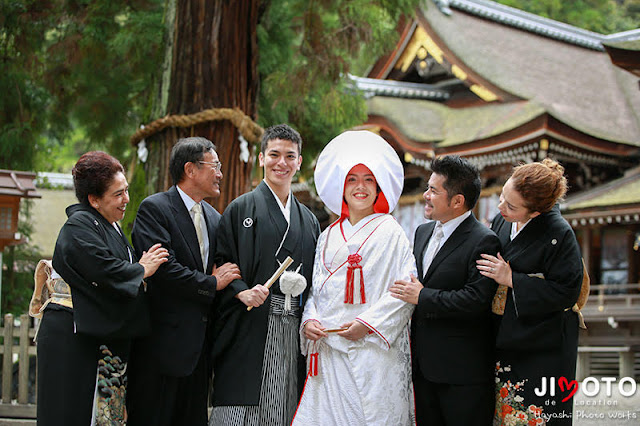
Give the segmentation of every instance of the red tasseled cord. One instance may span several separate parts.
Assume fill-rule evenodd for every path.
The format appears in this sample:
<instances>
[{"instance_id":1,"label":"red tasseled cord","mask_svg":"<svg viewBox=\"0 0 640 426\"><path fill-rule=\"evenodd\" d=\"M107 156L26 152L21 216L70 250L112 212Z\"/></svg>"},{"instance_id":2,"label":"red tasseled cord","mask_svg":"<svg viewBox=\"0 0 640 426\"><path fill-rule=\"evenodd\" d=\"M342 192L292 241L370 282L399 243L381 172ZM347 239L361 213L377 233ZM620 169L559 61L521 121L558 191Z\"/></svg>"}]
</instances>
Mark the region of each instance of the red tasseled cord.
<instances>
[{"instance_id":1,"label":"red tasseled cord","mask_svg":"<svg viewBox=\"0 0 640 426\"><path fill-rule=\"evenodd\" d=\"M345 290L345 295L344 304L354 304L354 274L359 272L360 284L360 303L365 304L366 300L364 283L362 267L359 263L362 259L362 257L356 253L348 256L348 260L349 264L347 272L347 276Z\"/></svg>"},{"instance_id":2,"label":"red tasseled cord","mask_svg":"<svg viewBox=\"0 0 640 426\"><path fill-rule=\"evenodd\" d=\"M318 375L318 359L319 355L316 351L316 353L309 354L309 376L313 377Z\"/></svg>"}]
</instances>

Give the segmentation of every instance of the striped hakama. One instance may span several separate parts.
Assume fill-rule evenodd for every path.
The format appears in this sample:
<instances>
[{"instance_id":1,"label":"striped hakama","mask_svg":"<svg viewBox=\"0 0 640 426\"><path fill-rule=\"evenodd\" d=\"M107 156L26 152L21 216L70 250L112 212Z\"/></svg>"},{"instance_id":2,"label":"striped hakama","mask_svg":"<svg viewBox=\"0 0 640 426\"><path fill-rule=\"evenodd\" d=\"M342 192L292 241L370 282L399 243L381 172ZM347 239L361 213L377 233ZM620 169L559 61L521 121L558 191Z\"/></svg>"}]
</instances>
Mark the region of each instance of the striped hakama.
<instances>
[{"instance_id":1,"label":"striped hakama","mask_svg":"<svg viewBox=\"0 0 640 426\"><path fill-rule=\"evenodd\" d=\"M299 304L299 297L293 297L291 302L292 310L285 312L284 307L285 296L272 293L268 321L268 328L265 346L259 406L222 406L214 407L209 423L210 426L278 426L290 424L296 410L298 399L298 369L300 309Z\"/></svg>"}]
</instances>

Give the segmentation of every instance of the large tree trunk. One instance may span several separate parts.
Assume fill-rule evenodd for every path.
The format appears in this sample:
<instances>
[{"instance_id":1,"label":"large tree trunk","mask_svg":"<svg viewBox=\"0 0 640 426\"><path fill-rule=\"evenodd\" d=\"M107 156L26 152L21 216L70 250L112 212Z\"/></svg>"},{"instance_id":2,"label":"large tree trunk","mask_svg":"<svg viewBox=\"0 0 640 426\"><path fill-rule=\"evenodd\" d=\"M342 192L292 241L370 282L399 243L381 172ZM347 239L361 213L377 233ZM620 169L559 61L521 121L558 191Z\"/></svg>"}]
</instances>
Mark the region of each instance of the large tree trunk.
<instances>
[{"instance_id":1,"label":"large tree trunk","mask_svg":"<svg viewBox=\"0 0 640 426\"><path fill-rule=\"evenodd\" d=\"M257 59L257 33L259 0L167 0L165 64L154 105L152 120L167 115L196 113L209 108L236 107L255 120L256 113L256 100L258 84ZM169 128L147 139L150 153L146 168L148 188L151 192L164 191L172 184L168 169L170 151L178 138L189 136L201 136L210 140L216 145L224 176L219 199L210 201L221 212L232 199L250 189L250 178L253 162L244 163L239 159L240 151L238 129L228 121L216 121L197 125L189 128Z\"/></svg>"}]
</instances>

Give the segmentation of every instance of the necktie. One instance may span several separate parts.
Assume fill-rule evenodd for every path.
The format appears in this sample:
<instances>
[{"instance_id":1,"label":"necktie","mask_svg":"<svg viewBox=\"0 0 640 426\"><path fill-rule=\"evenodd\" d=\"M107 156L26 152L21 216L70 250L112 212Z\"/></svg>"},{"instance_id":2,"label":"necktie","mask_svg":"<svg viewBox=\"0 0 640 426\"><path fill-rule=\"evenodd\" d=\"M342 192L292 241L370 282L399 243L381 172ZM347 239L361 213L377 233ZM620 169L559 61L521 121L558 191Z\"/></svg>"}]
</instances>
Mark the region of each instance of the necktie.
<instances>
[{"instance_id":1,"label":"necktie","mask_svg":"<svg viewBox=\"0 0 640 426\"><path fill-rule=\"evenodd\" d=\"M206 258L204 241L203 230L203 224L202 207L198 202L191 208L194 213L194 224L198 241L201 257L202 261L203 269L206 268Z\"/></svg>"},{"instance_id":2,"label":"necktie","mask_svg":"<svg viewBox=\"0 0 640 426\"><path fill-rule=\"evenodd\" d=\"M425 276L439 248L442 239L444 234L443 233L442 224L438 222L435 227L432 235L429 241L428 245L423 261L423 275Z\"/></svg>"}]
</instances>

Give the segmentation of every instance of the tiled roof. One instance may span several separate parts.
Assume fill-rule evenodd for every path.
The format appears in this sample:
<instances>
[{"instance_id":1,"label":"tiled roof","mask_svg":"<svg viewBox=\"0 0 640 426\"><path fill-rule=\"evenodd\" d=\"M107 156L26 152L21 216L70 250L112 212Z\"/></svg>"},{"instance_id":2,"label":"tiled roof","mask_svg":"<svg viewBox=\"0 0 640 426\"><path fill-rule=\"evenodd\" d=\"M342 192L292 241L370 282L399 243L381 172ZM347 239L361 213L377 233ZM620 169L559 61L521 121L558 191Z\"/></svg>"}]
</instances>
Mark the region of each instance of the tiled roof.
<instances>
[{"instance_id":1,"label":"tiled roof","mask_svg":"<svg viewBox=\"0 0 640 426\"><path fill-rule=\"evenodd\" d=\"M349 77L357 89L362 91L367 98L374 96L390 96L402 98L409 98L435 100L447 101L451 94L446 90L427 84L416 83L360 77L350 75Z\"/></svg>"},{"instance_id":2,"label":"tiled roof","mask_svg":"<svg viewBox=\"0 0 640 426\"><path fill-rule=\"evenodd\" d=\"M431 142L440 147L448 147L490 137L518 127L528 122L544 113L544 109L532 102L520 102L505 104L494 103L479 107L463 108L457 109L449 108L441 103L423 100L391 98L385 97L373 97L367 101L369 116L376 115L383 116L392 123L408 137L417 142Z\"/></svg>"},{"instance_id":3,"label":"tiled roof","mask_svg":"<svg viewBox=\"0 0 640 426\"><path fill-rule=\"evenodd\" d=\"M634 30L608 35L600 34L530 13L491 1L483 0L434 0L434 2L445 15L452 15L452 8L509 26L557 40L591 49L602 51L604 43L625 39L640 38L640 30Z\"/></svg>"},{"instance_id":4,"label":"tiled roof","mask_svg":"<svg viewBox=\"0 0 640 426\"><path fill-rule=\"evenodd\" d=\"M34 185L35 173L10 170L0 170L0 195L19 196L23 198L39 198L40 196L36 191L36 189Z\"/></svg>"},{"instance_id":5,"label":"tiled roof","mask_svg":"<svg viewBox=\"0 0 640 426\"><path fill-rule=\"evenodd\" d=\"M607 53L567 41L545 36L507 20L506 15L511 16L514 21L551 26L552 21L487 1L473 0L453 0L448 2L453 11L447 16L431 4L425 3L419 22L429 27L429 32L437 36L443 46L469 69L503 91L538 106L558 120L581 132L600 139L640 147L640 97L637 77L630 73L613 65ZM602 36L556 22L552 28L564 29L572 34L607 39L607 36ZM478 12L483 6L484 10L503 11L501 17L487 17ZM633 39L635 33L619 36L620 40Z\"/></svg>"},{"instance_id":6,"label":"tiled roof","mask_svg":"<svg viewBox=\"0 0 640 426\"><path fill-rule=\"evenodd\" d=\"M562 210L566 212L590 208L630 205L634 204L640 206L640 169L636 168L626 176L608 183L572 196L562 205Z\"/></svg>"}]
</instances>

